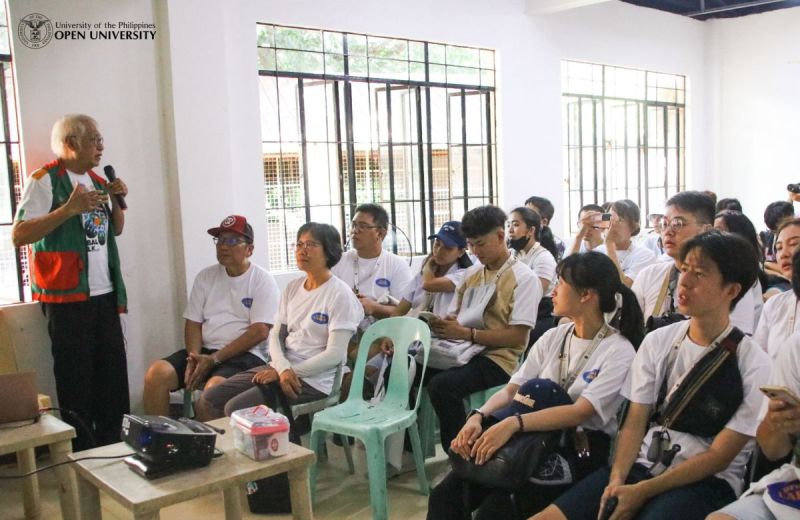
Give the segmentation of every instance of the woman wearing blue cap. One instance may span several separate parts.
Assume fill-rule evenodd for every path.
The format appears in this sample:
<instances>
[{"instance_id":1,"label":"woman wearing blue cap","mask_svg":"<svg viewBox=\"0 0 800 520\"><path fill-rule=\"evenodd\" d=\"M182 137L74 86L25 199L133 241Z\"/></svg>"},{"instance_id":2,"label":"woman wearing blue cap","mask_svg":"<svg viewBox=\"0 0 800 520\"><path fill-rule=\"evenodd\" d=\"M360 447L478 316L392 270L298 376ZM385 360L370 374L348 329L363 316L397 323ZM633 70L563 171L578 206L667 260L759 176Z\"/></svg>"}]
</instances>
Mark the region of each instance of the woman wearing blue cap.
<instances>
[{"instance_id":1,"label":"woman wearing blue cap","mask_svg":"<svg viewBox=\"0 0 800 520\"><path fill-rule=\"evenodd\" d=\"M574 436L580 443L588 439L588 455L582 464L566 464L577 460L576 450L569 447L548 458L552 464L538 469L532 480L514 494L522 514L530 514L544 507L570 484L607 461L611 437L617 429L616 412L621 402L620 391L643 335L641 311L632 292L621 282L613 263L606 255L590 252L568 256L557 266L558 283L553 293L554 313L571 318L572 322L547 331L530 350L523 364L512 377L508 385L471 413L465 425L451 444L452 451L480 465L486 461L514 435L520 432L547 431L576 428L579 433ZM465 518L464 482L451 473L432 491L427 519L461 519ZM507 492L469 484L470 510L477 510L477 518L514 518L514 508ZM550 393L554 386L563 396L565 404L555 405L542 409L541 401L550 400L535 393L525 394L532 383ZM615 314L611 321L618 329L609 325L605 319L607 314ZM514 408L517 413L506 414L508 408ZM520 411L520 404L528 407Z\"/></svg>"}]
</instances>

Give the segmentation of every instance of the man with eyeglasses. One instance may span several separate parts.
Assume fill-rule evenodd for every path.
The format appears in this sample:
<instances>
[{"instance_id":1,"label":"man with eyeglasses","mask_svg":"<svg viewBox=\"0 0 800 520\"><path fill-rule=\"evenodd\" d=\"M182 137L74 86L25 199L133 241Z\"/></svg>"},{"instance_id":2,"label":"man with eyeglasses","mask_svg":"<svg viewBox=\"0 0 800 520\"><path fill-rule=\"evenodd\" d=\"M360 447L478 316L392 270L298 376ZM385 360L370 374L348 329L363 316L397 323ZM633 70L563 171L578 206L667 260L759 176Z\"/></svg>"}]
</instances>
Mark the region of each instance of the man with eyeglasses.
<instances>
[{"instance_id":1,"label":"man with eyeglasses","mask_svg":"<svg viewBox=\"0 0 800 520\"><path fill-rule=\"evenodd\" d=\"M645 320L654 317L652 328L669 322L658 321L659 317L677 316L677 282L680 251L684 243L695 236L713 227L715 206L713 200L703 192L695 191L685 191L677 194L667 201L662 226L661 237L665 256L659 257L668 259L646 267L640 272L633 284L632 288L642 308ZM730 321L748 335L755 331L756 311L752 299L746 295L733 309L730 315Z\"/></svg>"},{"instance_id":2,"label":"man with eyeglasses","mask_svg":"<svg viewBox=\"0 0 800 520\"><path fill-rule=\"evenodd\" d=\"M397 255L383 249L382 244L388 230L389 220L386 210L377 204L363 204L357 207L351 223L350 240L352 248L344 253L340 261L332 268L332 272L351 287L363 306L366 317L361 326L362 330L377 319L390 316L394 305L402 299L404 290L411 280L412 276L408 263Z\"/></svg>"},{"instance_id":3,"label":"man with eyeglasses","mask_svg":"<svg viewBox=\"0 0 800 520\"><path fill-rule=\"evenodd\" d=\"M253 250L254 231L243 216L231 215L224 219L219 226L208 230L214 241L218 263L202 270L195 279L185 313L184 349L153 363L146 373L143 399L145 412L150 415L169 415L169 393L183 387L190 390L210 388L239 372L267 364L267 337L273 323L279 300L279 289L273 277L264 269L249 260ZM207 420L201 407L197 407L197 420Z\"/></svg>"},{"instance_id":4,"label":"man with eyeglasses","mask_svg":"<svg viewBox=\"0 0 800 520\"><path fill-rule=\"evenodd\" d=\"M105 147L95 120L85 115L66 115L54 124L51 135L51 147L57 159L32 173L26 183L12 229L12 241L16 247L30 245L32 299L40 301L48 322L48 332L51 338L57 394L60 406L77 414L91 431L92 435L100 445L118 442L123 414L129 412L129 399L126 356L119 312L126 312L126 294L115 237L122 233L126 216L111 195L127 195L127 186L120 178L110 182L93 171L99 164ZM70 415L64 418L76 427L77 437L73 444L76 451L92 447L90 437Z\"/></svg>"}]
</instances>

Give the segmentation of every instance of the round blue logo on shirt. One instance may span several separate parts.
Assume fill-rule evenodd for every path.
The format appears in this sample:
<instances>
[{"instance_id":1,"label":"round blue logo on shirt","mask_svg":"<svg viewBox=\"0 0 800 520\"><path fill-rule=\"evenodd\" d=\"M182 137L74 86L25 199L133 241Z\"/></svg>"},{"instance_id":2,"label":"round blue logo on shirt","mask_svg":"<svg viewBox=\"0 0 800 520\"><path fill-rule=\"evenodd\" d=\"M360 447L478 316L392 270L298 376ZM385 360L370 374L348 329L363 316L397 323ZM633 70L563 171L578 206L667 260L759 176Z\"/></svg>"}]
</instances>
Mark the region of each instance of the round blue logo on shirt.
<instances>
[{"instance_id":1,"label":"round blue logo on shirt","mask_svg":"<svg viewBox=\"0 0 800 520\"><path fill-rule=\"evenodd\" d=\"M585 382L590 383L596 378L599 372L599 369L594 369L583 373L582 376Z\"/></svg>"},{"instance_id":2,"label":"round blue logo on shirt","mask_svg":"<svg viewBox=\"0 0 800 520\"><path fill-rule=\"evenodd\" d=\"M247 309L251 308L253 302L253 298L249 298L247 297L241 300L241 302Z\"/></svg>"},{"instance_id":3,"label":"round blue logo on shirt","mask_svg":"<svg viewBox=\"0 0 800 520\"><path fill-rule=\"evenodd\" d=\"M383 278L378 278L375 280L375 284L381 287L387 288L390 287L391 283L389 279Z\"/></svg>"},{"instance_id":4,"label":"round blue logo on shirt","mask_svg":"<svg viewBox=\"0 0 800 520\"><path fill-rule=\"evenodd\" d=\"M323 325L328 323L329 321L329 316L325 313L320 312L316 312L311 315L311 318L315 323Z\"/></svg>"}]
</instances>

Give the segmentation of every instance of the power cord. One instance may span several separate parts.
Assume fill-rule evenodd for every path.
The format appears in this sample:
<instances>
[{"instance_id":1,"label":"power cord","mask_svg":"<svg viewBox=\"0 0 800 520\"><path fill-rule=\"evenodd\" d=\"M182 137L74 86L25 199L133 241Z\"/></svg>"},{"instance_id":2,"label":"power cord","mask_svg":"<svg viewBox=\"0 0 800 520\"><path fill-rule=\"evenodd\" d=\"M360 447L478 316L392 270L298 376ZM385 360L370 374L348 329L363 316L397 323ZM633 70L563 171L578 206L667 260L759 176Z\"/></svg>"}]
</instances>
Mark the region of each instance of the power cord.
<instances>
[{"instance_id":1,"label":"power cord","mask_svg":"<svg viewBox=\"0 0 800 520\"><path fill-rule=\"evenodd\" d=\"M40 409L40 414L49 411L57 411L64 417L65 415L70 417L75 424L85 433L89 441L91 447L97 447L97 443L93 433L81 417L75 412L69 409L54 407L47 407L49 408Z\"/></svg>"},{"instance_id":2,"label":"power cord","mask_svg":"<svg viewBox=\"0 0 800 520\"><path fill-rule=\"evenodd\" d=\"M37 473L63 465L88 460L101 460L122 458L134 455L136 453L127 453L122 455L110 456L93 456L60 462L34 470L25 474L8 476L0 476L0 479L16 479L28 477Z\"/></svg>"}]
</instances>

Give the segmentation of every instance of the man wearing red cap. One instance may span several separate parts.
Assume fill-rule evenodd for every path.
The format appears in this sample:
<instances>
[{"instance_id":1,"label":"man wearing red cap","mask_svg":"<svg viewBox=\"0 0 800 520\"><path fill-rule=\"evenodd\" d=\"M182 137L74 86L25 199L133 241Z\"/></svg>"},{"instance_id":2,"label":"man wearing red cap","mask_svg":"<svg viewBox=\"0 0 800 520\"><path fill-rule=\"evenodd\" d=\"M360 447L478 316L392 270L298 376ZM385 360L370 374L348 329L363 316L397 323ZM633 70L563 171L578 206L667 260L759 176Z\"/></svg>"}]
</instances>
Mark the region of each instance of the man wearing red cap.
<instances>
[{"instance_id":1,"label":"man wearing red cap","mask_svg":"<svg viewBox=\"0 0 800 520\"><path fill-rule=\"evenodd\" d=\"M207 230L214 238L218 263L203 270L196 277L185 313L185 348L153 363L145 374L144 401L145 413L152 415L169 415L169 392L182 388L194 389L207 388L218 384L237 373L266 363L266 341L279 301L279 289L273 277L266 270L248 260L253 251L253 229L243 216L231 215L224 219L220 226ZM202 410L198 410L198 419L203 419Z\"/></svg>"}]
</instances>

